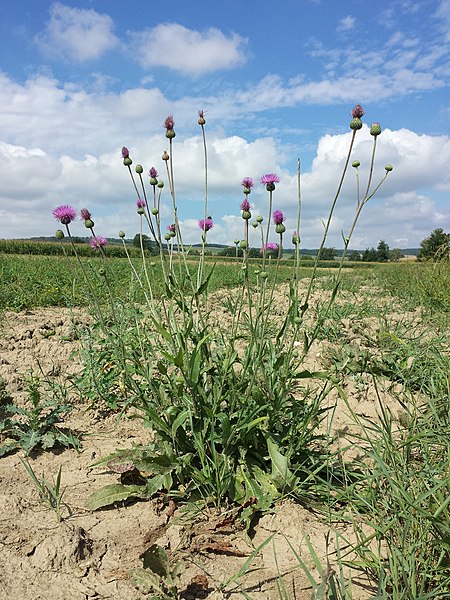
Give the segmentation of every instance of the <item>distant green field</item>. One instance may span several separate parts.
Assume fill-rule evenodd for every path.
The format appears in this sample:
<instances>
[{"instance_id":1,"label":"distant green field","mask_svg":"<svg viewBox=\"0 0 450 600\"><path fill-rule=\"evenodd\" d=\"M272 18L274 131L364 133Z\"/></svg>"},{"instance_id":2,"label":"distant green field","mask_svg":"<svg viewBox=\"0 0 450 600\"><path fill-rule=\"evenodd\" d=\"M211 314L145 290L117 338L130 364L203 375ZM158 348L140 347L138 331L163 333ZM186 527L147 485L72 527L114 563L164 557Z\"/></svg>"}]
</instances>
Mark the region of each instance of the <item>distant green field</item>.
<instances>
[{"instance_id":1,"label":"distant green field","mask_svg":"<svg viewBox=\"0 0 450 600\"><path fill-rule=\"evenodd\" d=\"M34 254L12 254L0 252L0 309L20 310L40 306L84 305L88 303L83 273L74 257L40 255ZM450 266L446 263L433 265L422 263L391 263L387 264L365 263L346 263L342 286L355 289L369 280L375 280L390 293L411 301L415 305L429 306L445 312L450 311L450 299L448 282L450 277ZM126 258L109 257L106 262L109 285L115 297L123 299L132 298L137 302L143 301L143 294L138 283L132 273ZM209 290L214 291L221 288L234 288L242 282L242 264L240 260L215 256L207 258L206 273L212 270ZM91 252L91 257L82 256L80 260L92 286L102 296L105 284L98 272L102 265L102 259ZM158 258L149 257L147 263L156 296L164 292L162 273ZM293 277L294 261L289 258L281 261L277 276L278 282L287 282ZM338 265L337 261L323 261L318 270L318 277L329 277ZM261 259L251 259L249 273L251 283L256 280L255 271L260 267ZM311 274L312 262L308 262L299 269L299 278L308 278ZM189 268L192 274L196 274L198 257L193 257L189 261ZM142 260L136 256L133 260L137 273L142 275ZM269 269L269 277L275 276L275 268L273 262ZM41 242L29 242L36 245Z\"/></svg>"}]
</instances>

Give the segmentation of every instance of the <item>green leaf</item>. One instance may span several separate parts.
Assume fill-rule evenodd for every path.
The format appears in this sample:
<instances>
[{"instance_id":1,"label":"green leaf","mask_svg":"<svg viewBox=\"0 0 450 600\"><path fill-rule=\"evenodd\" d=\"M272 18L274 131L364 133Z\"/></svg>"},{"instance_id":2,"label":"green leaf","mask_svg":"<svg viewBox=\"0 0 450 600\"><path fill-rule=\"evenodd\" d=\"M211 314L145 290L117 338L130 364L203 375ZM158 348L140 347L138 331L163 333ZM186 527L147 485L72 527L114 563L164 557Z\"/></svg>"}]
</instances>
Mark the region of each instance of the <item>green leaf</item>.
<instances>
[{"instance_id":1,"label":"green leaf","mask_svg":"<svg viewBox=\"0 0 450 600\"><path fill-rule=\"evenodd\" d=\"M279 450L279 448L272 438L268 437L267 442L269 454L272 465L272 479L278 487L286 487L286 485L290 488L292 487L295 481L295 477L288 467L288 460Z\"/></svg>"},{"instance_id":2,"label":"green leaf","mask_svg":"<svg viewBox=\"0 0 450 600\"><path fill-rule=\"evenodd\" d=\"M91 494L87 499L85 503L87 509L93 511L103 507L108 506L114 503L123 501L133 497L138 498L146 496L146 487L142 486L134 485L110 484Z\"/></svg>"},{"instance_id":3,"label":"green leaf","mask_svg":"<svg viewBox=\"0 0 450 600\"><path fill-rule=\"evenodd\" d=\"M143 593L148 594L153 591L160 591L160 577L154 573L143 568L135 568L130 573L133 584L140 589ZM158 595L152 598L162 598Z\"/></svg>"},{"instance_id":4,"label":"green leaf","mask_svg":"<svg viewBox=\"0 0 450 600\"><path fill-rule=\"evenodd\" d=\"M143 553L139 556L143 561L143 568L149 570L156 574L160 577L166 579L170 574L170 564L168 556L164 549L160 546L156 544L153 544Z\"/></svg>"}]
</instances>

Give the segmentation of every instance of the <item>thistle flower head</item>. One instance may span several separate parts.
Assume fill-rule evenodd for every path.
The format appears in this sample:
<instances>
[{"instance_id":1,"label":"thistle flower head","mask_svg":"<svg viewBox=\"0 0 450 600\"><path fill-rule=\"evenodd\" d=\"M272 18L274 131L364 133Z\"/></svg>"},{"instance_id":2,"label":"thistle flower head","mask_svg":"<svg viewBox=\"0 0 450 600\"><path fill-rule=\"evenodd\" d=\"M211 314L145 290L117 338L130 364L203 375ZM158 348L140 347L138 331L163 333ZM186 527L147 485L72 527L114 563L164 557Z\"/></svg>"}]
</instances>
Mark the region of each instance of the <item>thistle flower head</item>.
<instances>
[{"instance_id":1,"label":"thistle flower head","mask_svg":"<svg viewBox=\"0 0 450 600\"><path fill-rule=\"evenodd\" d=\"M101 236L95 236L90 239L89 245L95 250L99 251L105 247L107 243L107 239L105 237Z\"/></svg>"},{"instance_id":2,"label":"thistle flower head","mask_svg":"<svg viewBox=\"0 0 450 600\"><path fill-rule=\"evenodd\" d=\"M170 115L165 119L164 126L167 130L173 130L174 126L174 120L172 115Z\"/></svg>"},{"instance_id":3,"label":"thistle flower head","mask_svg":"<svg viewBox=\"0 0 450 600\"><path fill-rule=\"evenodd\" d=\"M292 237L292 244L297 245L300 243L300 238L297 230L294 230Z\"/></svg>"},{"instance_id":4,"label":"thistle flower head","mask_svg":"<svg viewBox=\"0 0 450 600\"><path fill-rule=\"evenodd\" d=\"M251 189L254 185L253 179L250 177L245 177L242 181L242 185L244 189L244 193L247 194L251 192Z\"/></svg>"},{"instance_id":5,"label":"thistle flower head","mask_svg":"<svg viewBox=\"0 0 450 600\"><path fill-rule=\"evenodd\" d=\"M204 111L203 110L199 110L198 113L199 117L198 122L199 125L203 126L206 122L204 115Z\"/></svg>"},{"instance_id":6,"label":"thistle flower head","mask_svg":"<svg viewBox=\"0 0 450 600\"><path fill-rule=\"evenodd\" d=\"M244 211L250 211L251 206L247 198L245 198L242 202L240 206L241 210Z\"/></svg>"},{"instance_id":7,"label":"thistle flower head","mask_svg":"<svg viewBox=\"0 0 450 600\"><path fill-rule=\"evenodd\" d=\"M171 232L175 233L176 231L176 226L173 222L173 224L168 225L166 229L170 232Z\"/></svg>"},{"instance_id":8,"label":"thistle flower head","mask_svg":"<svg viewBox=\"0 0 450 600\"><path fill-rule=\"evenodd\" d=\"M81 219L84 221L91 220L92 216L90 212L87 208L82 208L80 212Z\"/></svg>"},{"instance_id":9,"label":"thistle flower head","mask_svg":"<svg viewBox=\"0 0 450 600\"><path fill-rule=\"evenodd\" d=\"M280 179L277 175L273 173L269 173L262 176L260 180L261 184L265 185L279 183Z\"/></svg>"},{"instance_id":10,"label":"thistle flower head","mask_svg":"<svg viewBox=\"0 0 450 600\"><path fill-rule=\"evenodd\" d=\"M352 109L351 114L352 118L356 118L360 119L363 115L364 117L365 112L361 105L358 104Z\"/></svg>"},{"instance_id":11,"label":"thistle flower head","mask_svg":"<svg viewBox=\"0 0 450 600\"><path fill-rule=\"evenodd\" d=\"M152 178L156 178L158 177L158 173L155 167L151 167L149 171L149 176Z\"/></svg>"},{"instance_id":12,"label":"thistle flower head","mask_svg":"<svg viewBox=\"0 0 450 600\"><path fill-rule=\"evenodd\" d=\"M128 148L124 146L122 149L121 154L122 152L122 158L129 158L129 152Z\"/></svg>"},{"instance_id":13,"label":"thistle flower head","mask_svg":"<svg viewBox=\"0 0 450 600\"><path fill-rule=\"evenodd\" d=\"M272 242L268 242L267 244L264 244L260 250L260 253L269 252L275 252L278 250L278 246L276 243Z\"/></svg>"},{"instance_id":14,"label":"thistle flower head","mask_svg":"<svg viewBox=\"0 0 450 600\"><path fill-rule=\"evenodd\" d=\"M138 199L136 202L136 206L139 208L145 208L146 205L145 200L141 199Z\"/></svg>"},{"instance_id":15,"label":"thistle flower head","mask_svg":"<svg viewBox=\"0 0 450 600\"><path fill-rule=\"evenodd\" d=\"M198 221L199 228L206 232L213 228L213 220L209 215L206 219L202 219Z\"/></svg>"},{"instance_id":16,"label":"thistle flower head","mask_svg":"<svg viewBox=\"0 0 450 600\"><path fill-rule=\"evenodd\" d=\"M283 215L282 211L278 210L275 210L272 215L275 226L276 225L282 224L285 219L284 215Z\"/></svg>"},{"instance_id":17,"label":"thistle flower head","mask_svg":"<svg viewBox=\"0 0 450 600\"><path fill-rule=\"evenodd\" d=\"M61 223L67 225L76 219L76 210L72 207L68 205L61 205L53 210L52 213L55 219Z\"/></svg>"}]
</instances>

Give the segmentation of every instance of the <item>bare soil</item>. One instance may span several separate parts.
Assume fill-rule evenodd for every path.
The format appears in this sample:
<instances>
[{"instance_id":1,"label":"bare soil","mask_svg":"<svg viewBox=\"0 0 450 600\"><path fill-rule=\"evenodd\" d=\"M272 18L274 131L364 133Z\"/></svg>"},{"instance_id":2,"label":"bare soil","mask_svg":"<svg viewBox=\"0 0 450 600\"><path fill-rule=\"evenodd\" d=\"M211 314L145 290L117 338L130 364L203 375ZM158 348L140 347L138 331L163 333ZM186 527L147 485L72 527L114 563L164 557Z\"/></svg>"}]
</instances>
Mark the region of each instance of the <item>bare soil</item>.
<instances>
[{"instance_id":1,"label":"bare soil","mask_svg":"<svg viewBox=\"0 0 450 600\"><path fill-rule=\"evenodd\" d=\"M143 428L141 421L97 413L83 404L75 407L65 425L84 436L81 450L47 451L27 457L33 470L51 480L61 466L65 505L62 522L58 522L55 513L40 502L38 493L21 461L25 454L20 451L0 458L0 600L75 600L98 599L133 600L152 597L135 587L130 575L131 571L142 566L141 556L154 542L164 547L171 556L185 564L181 598L243 598L242 591L255 600L278 599L277 584L281 575L290 599L312 598L308 580L299 566L295 553L314 570L307 542L308 538L325 566L327 553L332 567L336 536L323 517L289 500L282 503L259 520L251 539L228 514L218 514L211 510L188 511L181 504L175 506L166 498L160 497L152 501L130 503L91 513L84 508L85 498L95 490L118 481L117 475L91 465L113 451L150 440L151 433ZM17 313L6 313L2 319L0 338L0 375L15 403L27 403L26 378L32 371L44 380L64 381L65 376L81 369L76 354L78 343L73 334L72 320L74 313L64 309L47 308ZM349 381L343 385L357 412L376 418L376 395L369 383ZM335 396L330 396L329 403L337 403L334 427L345 432L354 427L346 406ZM353 574L353 596L356 600L370 598L374 591L368 582ZM239 572L254 550L271 536L271 540L256 555L244 575L221 589L221 585ZM316 346L311 355L311 367L321 366L326 347ZM394 397L382 392L395 413L397 409ZM352 532L342 527L340 532L351 540ZM81 323L85 316L81 311L76 314Z\"/></svg>"}]
</instances>

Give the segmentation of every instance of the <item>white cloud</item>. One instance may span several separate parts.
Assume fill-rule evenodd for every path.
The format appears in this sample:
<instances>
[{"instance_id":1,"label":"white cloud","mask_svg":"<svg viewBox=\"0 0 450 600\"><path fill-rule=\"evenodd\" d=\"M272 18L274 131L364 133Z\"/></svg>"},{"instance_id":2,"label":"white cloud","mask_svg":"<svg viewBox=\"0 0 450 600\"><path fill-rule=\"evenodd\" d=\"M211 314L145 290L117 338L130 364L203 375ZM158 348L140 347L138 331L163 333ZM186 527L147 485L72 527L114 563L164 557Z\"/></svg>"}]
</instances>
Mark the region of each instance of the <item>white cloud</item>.
<instances>
[{"instance_id":1,"label":"white cloud","mask_svg":"<svg viewBox=\"0 0 450 600\"><path fill-rule=\"evenodd\" d=\"M349 15L340 20L339 24L337 28L337 31L342 32L349 31L353 29L354 29L356 19Z\"/></svg>"},{"instance_id":2,"label":"white cloud","mask_svg":"<svg viewBox=\"0 0 450 600\"><path fill-rule=\"evenodd\" d=\"M191 75L199 75L223 69L229 69L245 63L245 53L246 39L234 33L228 37L218 29L213 27L204 32L195 31L176 23L158 25L152 29L132 34L133 44L136 49L136 54L143 67L149 69L153 67L167 67L174 70Z\"/></svg>"},{"instance_id":3,"label":"white cloud","mask_svg":"<svg viewBox=\"0 0 450 600\"><path fill-rule=\"evenodd\" d=\"M99 13L91 9L72 8L57 2L50 7L50 18L44 30L36 36L35 40L39 47L47 54L54 56L62 55L66 58L82 62L99 58L102 54L116 46L118 41L113 32L113 21L108 15Z\"/></svg>"}]
</instances>

